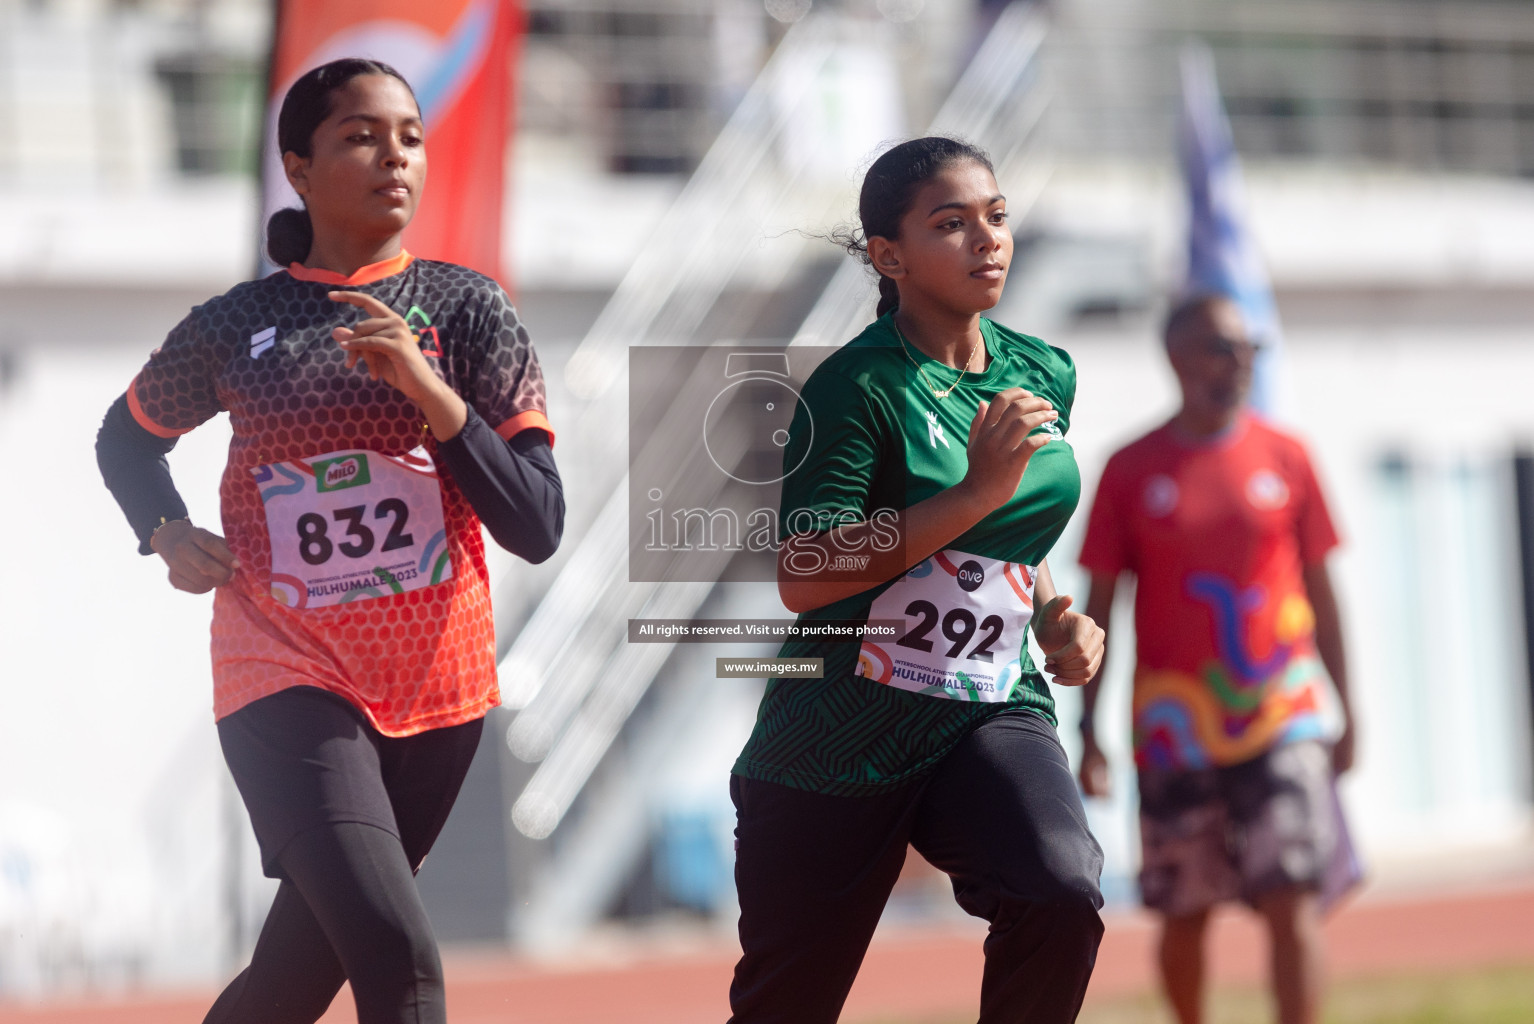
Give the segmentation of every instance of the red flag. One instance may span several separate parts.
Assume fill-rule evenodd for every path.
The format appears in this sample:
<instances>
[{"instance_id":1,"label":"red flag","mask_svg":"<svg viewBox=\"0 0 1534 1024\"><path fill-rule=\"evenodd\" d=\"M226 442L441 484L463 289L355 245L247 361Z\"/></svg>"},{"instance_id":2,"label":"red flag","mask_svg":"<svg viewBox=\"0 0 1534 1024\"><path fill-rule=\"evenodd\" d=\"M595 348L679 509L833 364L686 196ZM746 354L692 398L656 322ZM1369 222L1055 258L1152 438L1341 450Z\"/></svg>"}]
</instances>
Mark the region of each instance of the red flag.
<instances>
[{"instance_id":1,"label":"red flag","mask_svg":"<svg viewBox=\"0 0 1534 1024\"><path fill-rule=\"evenodd\" d=\"M274 210L299 203L284 176L276 144L276 122L283 96L294 81L311 68L341 57L377 58L399 70L415 91L425 124L429 171L419 210L405 235L405 246L416 256L455 262L501 279L502 208L506 143L512 124L514 45L520 36L522 19L516 0L435 0L427 5L416 0L278 0L263 157L263 224Z\"/></svg>"}]
</instances>

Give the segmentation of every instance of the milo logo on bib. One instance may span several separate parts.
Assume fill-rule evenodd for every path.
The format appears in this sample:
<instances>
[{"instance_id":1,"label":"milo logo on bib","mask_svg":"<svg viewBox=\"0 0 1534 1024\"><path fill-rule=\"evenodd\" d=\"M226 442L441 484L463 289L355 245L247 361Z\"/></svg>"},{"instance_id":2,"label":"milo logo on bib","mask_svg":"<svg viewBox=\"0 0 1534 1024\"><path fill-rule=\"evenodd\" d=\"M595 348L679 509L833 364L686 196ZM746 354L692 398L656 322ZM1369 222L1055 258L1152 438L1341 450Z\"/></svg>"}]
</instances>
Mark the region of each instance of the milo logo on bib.
<instances>
[{"instance_id":1,"label":"milo logo on bib","mask_svg":"<svg viewBox=\"0 0 1534 1024\"><path fill-rule=\"evenodd\" d=\"M371 480L366 455L360 453L315 463L312 467L315 473L317 493L325 493L369 484Z\"/></svg>"}]
</instances>

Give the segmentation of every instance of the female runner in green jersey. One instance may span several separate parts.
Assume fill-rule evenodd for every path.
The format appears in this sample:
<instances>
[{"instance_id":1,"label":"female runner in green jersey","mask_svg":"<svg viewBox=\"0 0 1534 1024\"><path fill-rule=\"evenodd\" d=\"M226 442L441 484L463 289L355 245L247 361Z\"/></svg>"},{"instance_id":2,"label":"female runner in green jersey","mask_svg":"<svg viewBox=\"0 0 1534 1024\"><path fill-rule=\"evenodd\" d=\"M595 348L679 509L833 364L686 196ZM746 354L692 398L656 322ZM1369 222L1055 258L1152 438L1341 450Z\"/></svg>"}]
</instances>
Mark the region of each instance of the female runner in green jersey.
<instances>
[{"instance_id":1,"label":"female runner in green jersey","mask_svg":"<svg viewBox=\"0 0 1534 1024\"><path fill-rule=\"evenodd\" d=\"M981 317L1000 297L1013 251L1004 200L985 154L951 138L923 138L896 146L871 165L860 195L862 238L851 247L880 273L879 319L822 364L805 384L786 448L779 571L780 594L801 621L864 620L892 628L857 642L792 641L783 656L824 658L822 679L773 679L730 782L738 814L736 871L743 952L731 990L733 1021L743 1024L829 1024L836 1020L910 845L950 876L959 905L990 923L980 1004L981 1024L1055 1024L1076 1019L1101 937L1100 851L1087 826L1071 771L1056 734L1052 697L1027 651L1030 626L1057 685L1080 685L1092 678L1102 656L1102 631L1055 591L1045 560L1079 500L1080 479L1066 434L1075 390L1075 369L1068 354Z\"/></svg>"}]
</instances>

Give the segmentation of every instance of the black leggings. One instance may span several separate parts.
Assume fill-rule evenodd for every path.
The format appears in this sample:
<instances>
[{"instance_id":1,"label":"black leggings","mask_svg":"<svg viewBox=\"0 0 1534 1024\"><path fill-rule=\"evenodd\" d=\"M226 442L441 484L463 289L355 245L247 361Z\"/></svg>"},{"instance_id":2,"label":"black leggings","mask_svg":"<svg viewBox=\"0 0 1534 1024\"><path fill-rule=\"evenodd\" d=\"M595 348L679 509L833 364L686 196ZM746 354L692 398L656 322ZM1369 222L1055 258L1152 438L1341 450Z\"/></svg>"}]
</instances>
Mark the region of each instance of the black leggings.
<instances>
[{"instance_id":1,"label":"black leggings","mask_svg":"<svg viewBox=\"0 0 1534 1024\"><path fill-rule=\"evenodd\" d=\"M324 691L300 686L262 699L219 722L221 744L252 819L268 874L282 879L248 967L227 986L205 1018L205 1024L311 1024L324 1014L344 981L350 981L359 1024L446 1024L441 958L413 877L442 828L477 747L482 720L399 739L381 736L348 703Z\"/></svg>"},{"instance_id":2,"label":"black leggings","mask_svg":"<svg viewBox=\"0 0 1534 1024\"><path fill-rule=\"evenodd\" d=\"M282 881L261 932L250 965L227 986L205 1018L205 1024L311 1024L325 1013L344 981L351 979L359 1024L446 1024L442 970L432 931L414 884L413 874L399 840L372 825L343 821L306 831L290 842L280 858L289 879Z\"/></svg>"},{"instance_id":3,"label":"black leggings","mask_svg":"<svg viewBox=\"0 0 1534 1024\"><path fill-rule=\"evenodd\" d=\"M1099 888L1102 852L1089 831L1067 759L1049 722L1029 712L1008 712L982 723L925 779L872 797L833 797L734 776L731 790L738 811L736 877L741 906L740 935L743 951L730 992L734 1024L832 1024L836 1022L910 845L951 877L956 900L967 912L990 922L980 1000L980 1024L1068 1024L1079 1012L1103 931Z\"/></svg>"}]
</instances>

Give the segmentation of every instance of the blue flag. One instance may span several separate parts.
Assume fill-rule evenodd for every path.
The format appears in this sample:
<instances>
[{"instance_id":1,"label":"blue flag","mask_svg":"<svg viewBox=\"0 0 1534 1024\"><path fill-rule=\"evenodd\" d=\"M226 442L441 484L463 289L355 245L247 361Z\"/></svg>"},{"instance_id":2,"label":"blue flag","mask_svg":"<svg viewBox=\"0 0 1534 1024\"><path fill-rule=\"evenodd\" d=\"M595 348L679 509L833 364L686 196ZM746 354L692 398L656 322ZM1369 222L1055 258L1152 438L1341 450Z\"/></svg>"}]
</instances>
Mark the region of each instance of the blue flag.
<instances>
[{"instance_id":1,"label":"blue flag","mask_svg":"<svg viewBox=\"0 0 1534 1024\"><path fill-rule=\"evenodd\" d=\"M1205 45L1189 43L1181 54L1183 104L1179 148L1189 201L1189 245L1184 297L1206 294L1224 294L1242 309L1252 340L1264 346L1255 363L1251 405L1259 413L1271 417L1275 412L1281 330L1271 285L1245 216L1245 190L1229 122L1217 84L1211 52Z\"/></svg>"}]
</instances>

